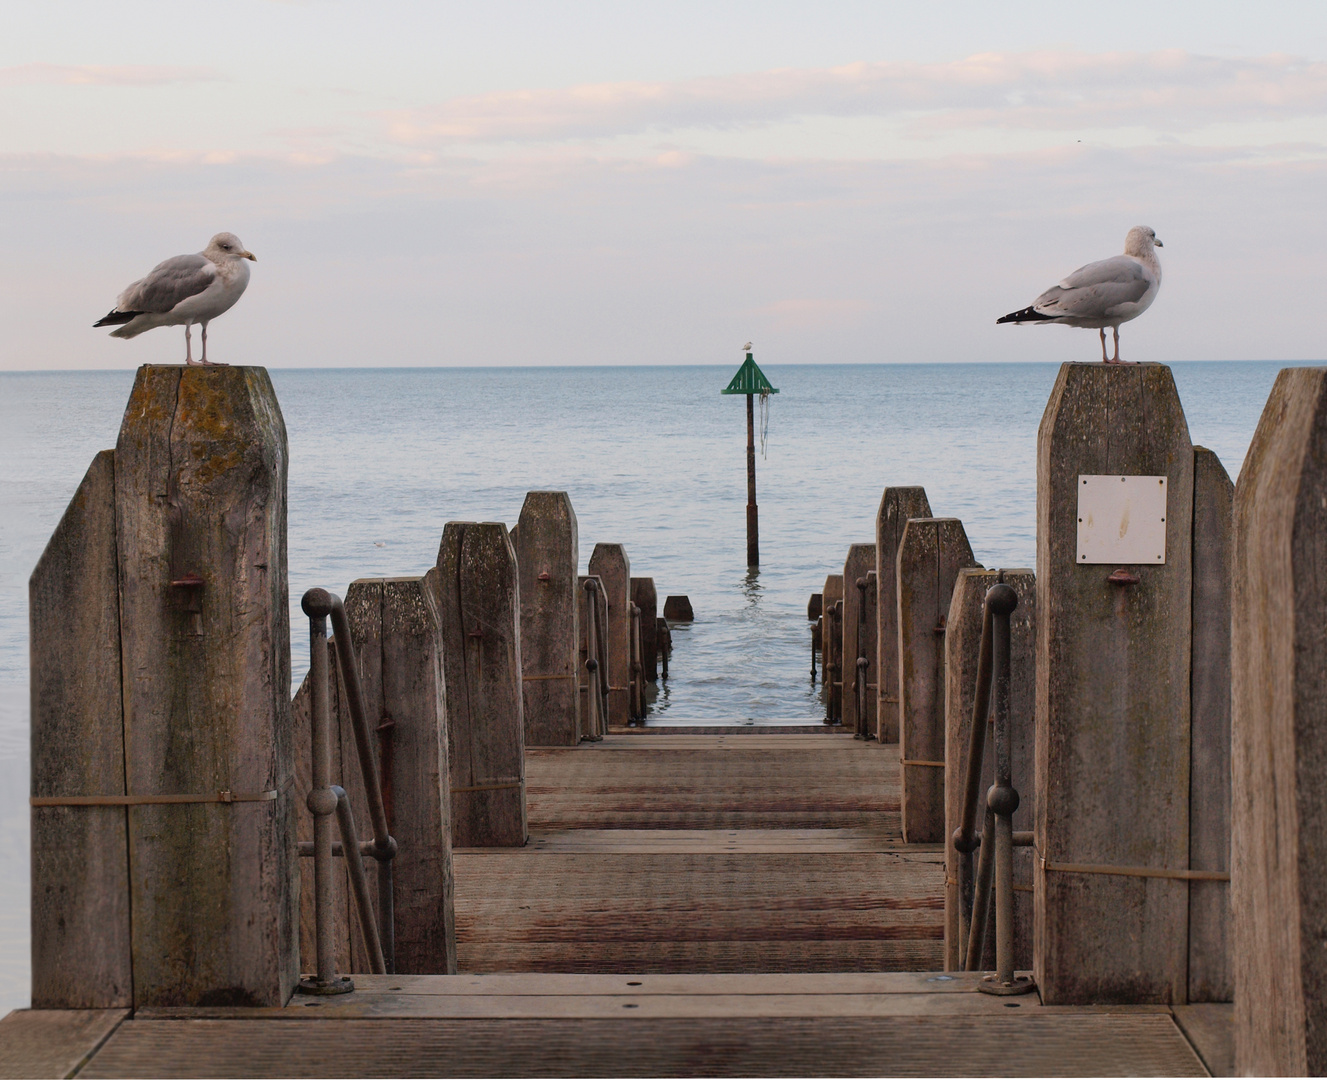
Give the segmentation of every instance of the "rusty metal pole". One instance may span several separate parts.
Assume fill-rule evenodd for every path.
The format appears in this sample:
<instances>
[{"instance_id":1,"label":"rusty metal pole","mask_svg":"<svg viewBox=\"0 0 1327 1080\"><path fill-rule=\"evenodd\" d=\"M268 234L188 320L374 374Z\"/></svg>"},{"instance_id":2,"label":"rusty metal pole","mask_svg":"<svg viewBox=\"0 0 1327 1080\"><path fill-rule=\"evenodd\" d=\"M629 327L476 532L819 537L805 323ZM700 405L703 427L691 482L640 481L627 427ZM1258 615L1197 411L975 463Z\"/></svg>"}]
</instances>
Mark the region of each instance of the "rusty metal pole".
<instances>
[{"instance_id":1,"label":"rusty metal pole","mask_svg":"<svg viewBox=\"0 0 1327 1080\"><path fill-rule=\"evenodd\" d=\"M758 511L756 499L754 415L754 395L749 392L746 396L747 426L747 475L748 501L746 510L747 516L747 550L748 566L759 566Z\"/></svg>"}]
</instances>

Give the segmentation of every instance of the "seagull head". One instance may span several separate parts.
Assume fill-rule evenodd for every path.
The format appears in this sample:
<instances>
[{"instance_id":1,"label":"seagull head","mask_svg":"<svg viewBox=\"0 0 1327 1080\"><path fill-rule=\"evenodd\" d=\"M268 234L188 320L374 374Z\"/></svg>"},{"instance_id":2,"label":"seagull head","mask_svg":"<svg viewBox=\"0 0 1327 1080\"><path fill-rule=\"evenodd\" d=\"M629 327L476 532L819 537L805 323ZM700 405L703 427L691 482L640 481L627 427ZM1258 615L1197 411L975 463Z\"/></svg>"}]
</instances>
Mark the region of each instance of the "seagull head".
<instances>
[{"instance_id":1,"label":"seagull head","mask_svg":"<svg viewBox=\"0 0 1327 1080\"><path fill-rule=\"evenodd\" d=\"M1144 257L1150 253L1154 247L1159 248L1165 246L1157 237L1153 228L1145 226L1134 226L1127 235L1124 254L1139 257Z\"/></svg>"},{"instance_id":2,"label":"seagull head","mask_svg":"<svg viewBox=\"0 0 1327 1080\"><path fill-rule=\"evenodd\" d=\"M256 256L247 250L237 236L229 232L223 232L215 235L211 240L205 250L204 254L216 258L245 259L256 261Z\"/></svg>"}]
</instances>

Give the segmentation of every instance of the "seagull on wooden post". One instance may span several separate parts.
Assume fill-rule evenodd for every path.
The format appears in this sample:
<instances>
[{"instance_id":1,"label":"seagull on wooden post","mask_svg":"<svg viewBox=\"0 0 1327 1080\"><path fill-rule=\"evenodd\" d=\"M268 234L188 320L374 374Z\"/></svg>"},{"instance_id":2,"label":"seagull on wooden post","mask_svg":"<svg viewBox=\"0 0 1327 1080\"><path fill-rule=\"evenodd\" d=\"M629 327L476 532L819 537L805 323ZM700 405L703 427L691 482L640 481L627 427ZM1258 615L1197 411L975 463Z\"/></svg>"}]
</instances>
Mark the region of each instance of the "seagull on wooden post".
<instances>
[{"instance_id":1,"label":"seagull on wooden post","mask_svg":"<svg viewBox=\"0 0 1327 1080\"><path fill-rule=\"evenodd\" d=\"M186 364L216 366L206 355L208 323L231 308L244 292L249 280L248 262L257 260L233 233L223 232L214 236L202 253L175 256L162 262L143 278L130 284L119 296L115 307L93 326L117 325L111 336L128 339L158 326L185 325ZM202 329L202 357L195 362L191 352L191 325L199 323Z\"/></svg>"},{"instance_id":2,"label":"seagull on wooden post","mask_svg":"<svg viewBox=\"0 0 1327 1080\"><path fill-rule=\"evenodd\" d=\"M1030 306L997 319L997 324L1039 322L1099 329L1103 363L1124 363L1119 356L1119 325L1140 316L1155 300L1161 281L1161 268L1154 249L1164 246L1151 227L1135 226L1126 236L1124 254L1083 266L1043 293ZM1113 328L1114 356L1107 358L1105 331L1107 327Z\"/></svg>"}]
</instances>

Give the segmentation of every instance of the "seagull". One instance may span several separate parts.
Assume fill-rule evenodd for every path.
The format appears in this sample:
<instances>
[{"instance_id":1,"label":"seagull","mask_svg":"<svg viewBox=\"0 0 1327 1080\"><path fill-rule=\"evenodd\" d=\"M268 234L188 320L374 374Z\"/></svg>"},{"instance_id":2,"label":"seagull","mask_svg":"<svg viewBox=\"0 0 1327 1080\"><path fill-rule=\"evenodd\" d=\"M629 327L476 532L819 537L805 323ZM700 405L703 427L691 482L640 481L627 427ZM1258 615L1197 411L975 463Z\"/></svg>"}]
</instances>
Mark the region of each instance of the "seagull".
<instances>
[{"instance_id":1,"label":"seagull","mask_svg":"<svg viewBox=\"0 0 1327 1080\"><path fill-rule=\"evenodd\" d=\"M742 351L746 352L752 350L752 342L747 342L743 347Z\"/></svg>"},{"instance_id":2,"label":"seagull","mask_svg":"<svg viewBox=\"0 0 1327 1080\"><path fill-rule=\"evenodd\" d=\"M1031 306L997 319L997 323L1044 322L1099 329L1103 363L1125 363L1119 359L1119 325L1140 316L1155 300L1161 281L1161 268L1154 249L1164 246L1151 227L1135 226L1126 235L1124 254L1083 266L1040 295ZM1105 327L1113 327L1114 357L1107 359Z\"/></svg>"},{"instance_id":3,"label":"seagull","mask_svg":"<svg viewBox=\"0 0 1327 1080\"><path fill-rule=\"evenodd\" d=\"M158 326L185 325L186 364L217 366L206 358L207 323L231 308L244 292L249 280L249 269L245 260L257 261L233 233L223 232L215 235L201 253L175 256L162 262L143 278L131 284L119 296L115 307L93 326L117 325L111 336L128 339ZM195 362L191 352L191 326L194 322L202 326L202 358Z\"/></svg>"}]
</instances>

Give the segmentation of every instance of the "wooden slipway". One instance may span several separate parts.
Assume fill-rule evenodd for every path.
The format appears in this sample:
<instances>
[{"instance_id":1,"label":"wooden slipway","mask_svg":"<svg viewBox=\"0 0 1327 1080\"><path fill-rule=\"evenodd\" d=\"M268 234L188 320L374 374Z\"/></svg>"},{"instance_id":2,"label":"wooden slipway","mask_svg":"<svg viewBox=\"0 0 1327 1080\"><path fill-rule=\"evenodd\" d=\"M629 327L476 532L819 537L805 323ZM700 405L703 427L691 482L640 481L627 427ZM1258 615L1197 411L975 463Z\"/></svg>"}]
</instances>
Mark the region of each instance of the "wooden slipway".
<instances>
[{"instance_id":1,"label":"wooden slipway","mask_svg":"<svg viewBox=\"0 0 1327 1080\"><path fill-rule=\"evenodd\" d=\"M974 975L942 975L943 851L938 845L903 845L899 831L898 750L828 734L618 735L582 747L527 752L530 841L523 849L458 849L454 854L459 975L357 976L354 995L310 1000L297 995L286 1008L15 1012L0 1023L0 1076L195 1076L1102 1075L1202 1075L1229 1071L1229 1006L1046 1008L1035 995L1006 1000L976 993Z\"/></svg>"}]
</instances>

